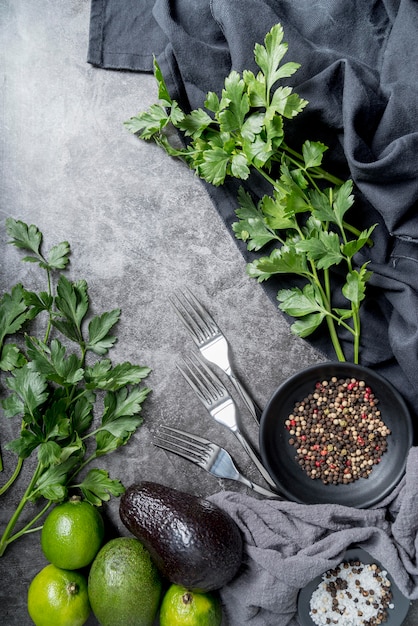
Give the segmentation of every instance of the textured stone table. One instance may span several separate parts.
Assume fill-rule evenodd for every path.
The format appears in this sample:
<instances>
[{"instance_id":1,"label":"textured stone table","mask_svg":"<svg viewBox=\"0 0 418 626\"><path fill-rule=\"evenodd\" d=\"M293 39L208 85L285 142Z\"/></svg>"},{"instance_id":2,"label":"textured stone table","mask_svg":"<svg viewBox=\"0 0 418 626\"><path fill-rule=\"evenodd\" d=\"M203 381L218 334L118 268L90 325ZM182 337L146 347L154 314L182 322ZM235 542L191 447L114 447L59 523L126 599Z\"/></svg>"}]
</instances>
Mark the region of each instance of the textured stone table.
<instances>
[{"instance_id":1,"label":"textured stone table","mask_svg":"<svg viewBox=\"0 0 418 626\"><path fill-rule=\"evenodd\" d=\"M17 280L36 290L39 273L29 264L21 263L19 251L7 244L3 221L9 216L37 225L44 234L46 248L67 239L72 249L69 278L87 280L95 313L121 306L123 313L118 329L119 340L112 357L115 362L126 360L150 366L153 371L147 382L154 390L144 409L144 423L125 448L101 460L101 465L127 484L139 479L155 480L205 496L222 489L243 487L213 478L191 464L151 446L153 433L161 423L184 426L227 446L244 473L258 481L257 473L233 436L211 421L174 365L181 354L194 347L167 302L167 297L174 289L188 285L209 308L232 343L235 367L261 405L266 401L278 383L302 367L322 359L308 344L292 336L286 323L258 284L246 276L245 264L231 236L224 227L200 182L180 163L170 159L158 148L139 141L123 128L123 121L155 101L156 93L153 76L97 70L86 63L90 8L88 0L2 0L0 7L0 41L2 62L0 211L1 291L8 290ZM45 564L37 532L12 545L0 562L0 622L6 626L31 624L26 608L26 590L31 579ZM2 527L24 489L31 465L29 461L10 497L2 499L0 513ZM109 531L119 535L125 532L119 520L117 500L113 499L104 510ZM16 436L16 423L2 418L0 428L2 443ZM257 442L256 425L243 408L243 424L252 441ZM405 624L411 626L418 622L418 612L414 605ZM4 452L6 471L14 465L11 456Z\"/></svg>"}]
</instances>

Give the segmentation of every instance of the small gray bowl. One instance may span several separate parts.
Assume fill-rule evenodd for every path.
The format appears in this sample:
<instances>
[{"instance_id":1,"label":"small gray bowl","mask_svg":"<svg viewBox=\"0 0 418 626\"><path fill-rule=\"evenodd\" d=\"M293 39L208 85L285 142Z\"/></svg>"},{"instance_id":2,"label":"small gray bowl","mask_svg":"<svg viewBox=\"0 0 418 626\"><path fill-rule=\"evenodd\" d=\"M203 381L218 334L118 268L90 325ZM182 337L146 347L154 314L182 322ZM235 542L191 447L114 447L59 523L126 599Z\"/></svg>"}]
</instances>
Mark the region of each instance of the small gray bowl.
<instances>
[{"instance_id":1,"label":"small gray bowl","mask_svg":"<svg viewBox=\"0 0 418 626\"><path fill-rule=\"evenodd\" d=\"M393 609L389 609L388 618L381 626L401 626L405 619L408 613L410 605L410 601L403 595L393 580L389 572L387 572L387 576L391 583ZM309 584L300 591L298 597L298 615L301 626L316 626L310 615L310 604L311 596L322 580L322 575L312 580ZM377 564L382 570L386 571L385 567L364 550L357 546L354 546L347 550L343 557L342 561L358 560L364 564Z\"/></svg>"}]
</instances>

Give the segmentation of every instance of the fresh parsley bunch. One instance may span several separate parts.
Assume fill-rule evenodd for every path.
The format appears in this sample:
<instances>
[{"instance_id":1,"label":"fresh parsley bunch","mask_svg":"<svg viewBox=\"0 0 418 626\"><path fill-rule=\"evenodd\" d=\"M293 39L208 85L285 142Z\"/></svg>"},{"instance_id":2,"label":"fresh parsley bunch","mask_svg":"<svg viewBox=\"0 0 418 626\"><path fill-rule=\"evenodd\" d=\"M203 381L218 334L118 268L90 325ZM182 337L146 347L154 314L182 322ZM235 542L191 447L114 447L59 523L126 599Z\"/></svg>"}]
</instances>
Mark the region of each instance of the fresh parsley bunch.
<instances>
[{"instance_id":1,"label":"fresh parsley bunch","mask_svg":"<svg viewBox=\"0 0 418 626\"><path fill-rule=\"evenodd\" d=\"M120 480L110 478L107 471L93 468L80 480L79 473L94 460L125 445L142 422L141 409L150 389L139 384L150 372L150 368L126 362L113 366L107 354L117 340L112 331L121 314L119 309L88 317L90 307L87 283L83 280L70 282L62 272L69 262L70 247L67 241L52 247L46 256L42 251L43 234L36 227L10 218L5 221L10 243L28 253L23 260L38 265L46 274L47 290L39 293L31 292L18 283L0 299L0 369L4 374L3 386L11 392L2 400L5 418L21 418L21 430L18 438L6 444L5 448L16 453L18 459L16 469L0 491L1 496L11 487L19 474L25 459L36 454L36 467L23 496L0 539L0 557L9 544L24 534L36 530L35 525L53 503L65 500L69 489L79 489L87 501L98 506L112 495L119 496L125 490ZM16 533L14 528L26 504L43 497L46 501L41 510ZM45 328L42 338L29 334L28 327L36 319L38 328L44 322Z\"/></svg>"},{"instance_id":2,"label":"fresh parsley bunch","mask_svg":"<svg viewBox=\"0 0 418 626\"><path fill-rule=\"evenodd\" d=\"M369 240L376 225L361 232L346 222L346 214L354 203L352 180L342 181L321 168L326 145L306 140L299 153L285 143L285 126L309 104L288 87L277 84L296 72L300 65L291 62L280 65L287 50L281 25L277 24L267 33L263 45L256 43L254 51L255 61L260 70L256 75L252 71L231 72L225 81L221 96L209 91L204 107L186 114L170 96L158 65L154 60L155 75L158 85L159 102L124 123L131 132L146 140L153 140L165 149L169 155L181 158L204 180L216 186L222 185L227 177L246 180L254 170L271 184L271 193L256 201L241 188L238 196L237 221L233 226L236 237L246 242L248 250L259 252L264 246L278 244L269 255L258 258L247 266L248 274L261 282L275 275L292 274L303 279L305 286L279 290L277 297L280 309L296 319L291 330L300 337L309 337L325 320L338 359L343 362L345 358L338 336L337 327L345 328L353 337L353 360L358 364L360 343L360 306L365 296L365 286L371 275L365 262L359 269L354 266L354 257ZM345 266L345 281L341 287L347 306L334 308L329 268L338 265ZM173 125L184 139L184 147L177 147L167 131Z\"/></svg>"}]
</instances>

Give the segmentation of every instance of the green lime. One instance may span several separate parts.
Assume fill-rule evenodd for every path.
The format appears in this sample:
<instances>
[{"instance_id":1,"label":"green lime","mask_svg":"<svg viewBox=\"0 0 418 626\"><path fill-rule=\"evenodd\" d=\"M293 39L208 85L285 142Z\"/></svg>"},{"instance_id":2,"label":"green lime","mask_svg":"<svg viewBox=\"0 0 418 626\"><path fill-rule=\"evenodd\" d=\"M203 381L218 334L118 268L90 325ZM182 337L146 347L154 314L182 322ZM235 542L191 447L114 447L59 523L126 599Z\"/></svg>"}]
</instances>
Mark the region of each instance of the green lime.
<instances>
[{"instance_id":1,"label":"green lime","mask_svg":"<svg viewBox=\"0 0 418 626\"><path fill-rule=\"evenodd\" d=\"M103 546L92 563L88 580L88 590L90 602L93 612L102 626L151 626L157 613L161 595L162 582L160 574L153 562L148 551L136 538L120 537L111 540Z\"/></svg>"},{"instance_id":2,"label":"green lime","mask_svg":"<svg viewBox=\"0 0 418 626\"><path fill-rule=\"evenodd\" d=\"M56 506L47 517L42 528L41 539L41 544L45 557L57 567L70 570L83 568L92 562L103 542L104 534L104 526L103 519L95 506L75 496L68 501Z\"/></svg>"},{"instance_id":3,"label":"green lime","mask_svg":"<svg viewBox=\"0 0 418 626\"><path fill-rule=\"evenodd\" d=\"M160 610L160 626L220 626L222 619L222 610L219 598L215 593L200 593L189 591L184 587L173 584L169 588L163 598Z\"/></svg>"},{"instance_id":4,"label":"green lime","mask_svg":"<svg viewBox=\"0 0 418 626\"><path fill-rule=\"evenodd\" d=\"M28 595L28 612L36 626L82 626L87 620L91 612L88 596L87 581L85 577L78 572L58 568L50 563L36 575L29 586Z\"/></svg>"}]
</instances>

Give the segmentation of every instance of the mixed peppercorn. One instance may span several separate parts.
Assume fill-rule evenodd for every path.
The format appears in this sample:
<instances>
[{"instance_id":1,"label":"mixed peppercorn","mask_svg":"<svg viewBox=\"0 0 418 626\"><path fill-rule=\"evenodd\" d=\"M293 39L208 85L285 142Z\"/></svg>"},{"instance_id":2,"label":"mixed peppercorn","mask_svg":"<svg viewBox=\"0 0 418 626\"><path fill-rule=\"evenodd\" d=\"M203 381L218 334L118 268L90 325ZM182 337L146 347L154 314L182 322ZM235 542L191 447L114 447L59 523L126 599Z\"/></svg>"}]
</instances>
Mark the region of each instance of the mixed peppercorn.
<instances>
[{"instance_id":1,"label":"mixed peppercorn","mask_svg":"<svg viewBox=\"0 0 418 626\"><path fill-rule=\"evenodd\" d=\"M387 449L387 439L390 431L383 421L378 406L378 400L371 389L364 381L353 378L341 379L333 378L316 383L315 387L309 395L295 405L285 424L289 434L289 443L296 448L296 460L311 479L322 479L324 484L348 484L360 478L367 478L376 464L380 463L382 455Z\"/></svg>"}]
</instances>

